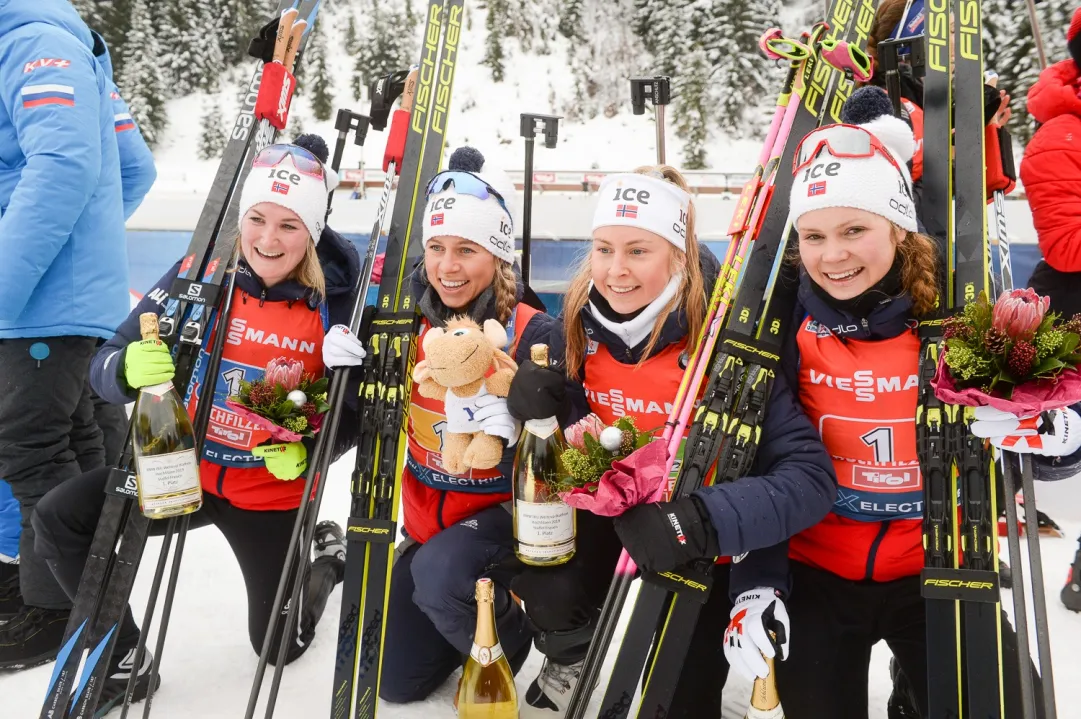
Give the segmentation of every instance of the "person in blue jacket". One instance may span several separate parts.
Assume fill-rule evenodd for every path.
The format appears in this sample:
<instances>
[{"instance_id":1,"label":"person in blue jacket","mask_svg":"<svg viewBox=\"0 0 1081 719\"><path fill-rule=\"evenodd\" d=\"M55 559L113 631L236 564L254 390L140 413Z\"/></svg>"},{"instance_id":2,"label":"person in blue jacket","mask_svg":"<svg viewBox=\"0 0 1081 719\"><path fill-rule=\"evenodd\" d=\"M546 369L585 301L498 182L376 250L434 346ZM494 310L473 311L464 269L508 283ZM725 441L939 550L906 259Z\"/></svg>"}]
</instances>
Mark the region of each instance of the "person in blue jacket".
<instances>
[{"instance_id":1,"label":"person in blue jacket","mask_svg":"<svg viewBox=\"0 0 1081 719\"><path fill-rule=\"evenodd\" d=\"M140 205L156 179L154 158L117 87L112 81L113 73L111 58L102 36L92 30L94 57L110 79L115 133L119 154L119 165L125 219L129 218ZM19 588L17 562L22 520L18 502L11 493L10 487L5 482L0 488L0 493L6 494L6 500L0 501L0 605L0 622L4 622L19 611L23 604ZM127 413L122 405L110 404L91 391L95 420L102 433L106 465L113 466L117 462L127 437L128 421ZM79 454L80 468L88 471L96 466L96 452Z\"/></svg>"},{"instance_id":2,"label":"person in blue jacket","mask_svg":"<svg viewBox=\"0 0 1081 719\"><path fill-rule=\"evenodd\" d=\"M0 439L0 476L8 482L21 507L20 582L22 602L9 622L0 629L0 647L20 644L29 638L60 644L71 603L36 552L30 518L37 501L48 491L92 466L104 466L103 436L95 421L87 378L90 360L100 340L110 338L129 310L122 184L111 79L93 54L94 36L66 0L7 0L0 12L0 253Z\"/></svg>"}]
</instances>

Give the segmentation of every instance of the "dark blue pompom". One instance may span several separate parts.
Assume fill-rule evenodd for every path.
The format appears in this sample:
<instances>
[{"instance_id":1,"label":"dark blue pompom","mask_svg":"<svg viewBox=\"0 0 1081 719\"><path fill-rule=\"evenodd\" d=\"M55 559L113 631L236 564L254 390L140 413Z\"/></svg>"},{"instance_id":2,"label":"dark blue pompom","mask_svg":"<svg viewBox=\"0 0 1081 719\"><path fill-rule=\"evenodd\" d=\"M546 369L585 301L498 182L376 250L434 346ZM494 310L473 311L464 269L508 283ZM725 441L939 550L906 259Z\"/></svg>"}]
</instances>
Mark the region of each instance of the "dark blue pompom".
<instances>
[{"instance_id":1,"label":"dark blue pompom","mask_svg":"<svg viewBox=\"0 0 1081 719\"><path fill-rule=\"evenodd\" d=\"M313 153L321 162L325 164L329 156L329 149L324 139L320 136L316 134L304 134L299 136L295 139L293 144L306 149Z\"/></svg>"},{"instance_id":2,"label":"dark blue pompom","mask_svg":"<svg viewBox=\"0 0 1081 719\"><path fill-rule=\"evenodd\" d=\"M448 169L476 173L480 173L484 165L485 159L483 155L475 148L467 146L462 146L454 151L449 160Z\"/></svg>"},{"instance_id":3,"label":"dark blue pompom","mask_svg":"<svg viewBox=\"0 0 1081 719\"><path fill-rule=\"evenodd\" d=\"M866 86L855 91L844 104L842 111L842 122L850 124L864 124L881 116L893 114L893 107L888 95L880 88L872 86Z\"/></svg>"}]
</instances>

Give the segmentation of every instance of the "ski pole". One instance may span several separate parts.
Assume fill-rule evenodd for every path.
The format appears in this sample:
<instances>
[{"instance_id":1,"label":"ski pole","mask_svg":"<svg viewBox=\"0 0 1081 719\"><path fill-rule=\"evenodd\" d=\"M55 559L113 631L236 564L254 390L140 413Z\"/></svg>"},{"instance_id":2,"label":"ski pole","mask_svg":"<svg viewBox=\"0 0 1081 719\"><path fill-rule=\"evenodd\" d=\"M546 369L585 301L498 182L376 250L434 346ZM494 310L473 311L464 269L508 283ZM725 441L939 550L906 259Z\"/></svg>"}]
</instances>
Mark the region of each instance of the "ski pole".
<instances>
[{"instance_id":1,"label":"ski pole","mask_svg":"<svg viewBox=\"0 0 1081 719\"><path fill-rule=\"evenodd\" d=\"M664 121L665 115L665 106L669 104L671 99L670 78L666 76L657 76L652 78L637 78L631 79L632 112L636 115L644 114L644 107L646 100L650 100L655 107L656 142L658 165L666 164Z\"/></svg>"},{"instance_id":2,"label":"ski pole","mask_svg":"<svg viewBox=\"0 0 1081 719\"><path fill-rule=\"evenodd\" d=\"M521 272L523 282L528 285L530 273L530 255L532 200L535 136L539 132L543 132L545 148L554 149L558 140L558 124L561 116L527 113L521 113L520 118L520 132L525 141L525 166L523 214ZM509 202L511 198L504 198Z\"/></svg>"},{"instance_id":3,"label":"ski pole","mask_svg":"<svg viewBox=\"0 0 1081 719\"><path fill-rule=\"evenodd\" d=\"M1032 461L1030 455L1018 454L1022 476L1021 493L1026 519L1025 524L1026 544L1031 575L1033 602L1033 612L1036 628L1040 675L1045 705L1044 717L1054 719L1056 714L1053 676L1051 660L1046 600L1043 582L1042 560L1032 480ZM1024 583L1015 496L1016 492L1015 468L1010 458L1011 452L1002 452L1001 463L1003 468L1007 523L1007 533L1013 579L1012 593L1014 605L1024 717L1035 716L1035 699L1030 667L1031 659L1025 602ZM1005 292L1013 289L1010 243L1006 227L1003 189L996 189L993 193L999 249L1001 287ZM1012 139L1006 128L998 128L1001 169L1004 176L1015 181L1017 176L1012 147Z\"/></svg>"},{"instance_id":4,"label":"ski pole","mask_svg":"<svg viewBox=\"0 0 1081 719\"><path fill-rule=\"evenodd\" d=\"M1031 27L1036 46L1041 69L1045 69L1048 65L1047 58L1040 28L1036 5L1038 0L1027 0L1027 5Z\"/></svg>"},{"instance_id":5,"label":"ski pole","mask_svg":"<svg viewBox=\"0 0 1081 719\"><path fill-rule=\"evenodd\" d=\"M245 716L251 718L254 714L281 613L287 588L290 596L283 630L280 634L277 659L266 709L267 715L272 717L290 642L285 637L292 637L295 630L300 597L307 574L304 570L305 548L311 544L332 453L333 440L337 433L351 368L339 368L328 390L328 403L331 407L330 414L319 434L306 475L301 505L298 509L283 566L250 694ZM335 173L339 170L349 132L354 132L354 144L363 147L369 125L377 124L370 117L343 109L338 112L336 126L339 131L331 166ZM360 335L364 305L375 256L375 244L370 242L358 282L358 290L350 321L350 332ZM383 85L382 101L400 90L400 83ZM385 127L385 111L380 124ZM317 494L311 500L313 488Z\"/></svg>"}]
</instances>

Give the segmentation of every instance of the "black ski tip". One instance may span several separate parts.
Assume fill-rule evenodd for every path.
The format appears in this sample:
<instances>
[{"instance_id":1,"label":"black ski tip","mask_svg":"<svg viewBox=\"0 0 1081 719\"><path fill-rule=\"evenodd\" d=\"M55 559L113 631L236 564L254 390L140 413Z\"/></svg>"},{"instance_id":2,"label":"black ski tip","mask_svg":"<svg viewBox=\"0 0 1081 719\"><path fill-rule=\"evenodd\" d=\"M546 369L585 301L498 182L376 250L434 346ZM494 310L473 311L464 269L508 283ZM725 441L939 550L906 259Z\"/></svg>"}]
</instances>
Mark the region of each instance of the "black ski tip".
<instances>
[{"instance_id":1,"label":"black ski tip","mask_svg":"<svg viewBox=\"0 0 1081 719\"><path fill-rule=\"evenodd\" d=\"M888 95L880 88L872 86L866 86L855 91L845 103L842 109L842 122L850 124L863 124L873 120L883 115L893 115L893 107Z\"/></svg>"},{"instance_id":2,"label":"black ski tip","mask_svg":"<svg viewBox=\"0 0 1081 719\"><path fill-rule=\"evenodd\" d=\"M453 170L477 173L481 172L485 162L484 156L475 148L468 146L464 146L455 150L451 156L448 163L448 169Z\"/></svg>"},{"instance_id":3,"label":"black ski tip","mask_svg":"<svg viewBox=\"0 0 1081 719\"><path fill-rule=\"evenodd\" d=\"M325 140L319 135L312 133L307 133L296 137L293 144L306 149L313 153L322 163L326 164L329 154L329 149Z\"/></svg>"}]
</instances>

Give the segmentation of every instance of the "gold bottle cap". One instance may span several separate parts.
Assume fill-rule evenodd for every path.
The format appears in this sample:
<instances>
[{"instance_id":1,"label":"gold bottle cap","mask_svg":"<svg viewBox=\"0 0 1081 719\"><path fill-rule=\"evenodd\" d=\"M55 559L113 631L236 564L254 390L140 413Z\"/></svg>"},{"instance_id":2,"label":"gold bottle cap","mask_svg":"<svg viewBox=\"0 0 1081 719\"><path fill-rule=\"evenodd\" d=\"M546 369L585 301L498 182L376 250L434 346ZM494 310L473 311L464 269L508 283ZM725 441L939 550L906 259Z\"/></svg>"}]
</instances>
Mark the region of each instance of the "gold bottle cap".
<instances>
[{"instance_id":1,"label":"gold bottle cap","mask_svg":"<svg viewBox=\"0 0 1081 719\"><path fill-rule=\"evenodd\" d=\"M531 360L536 364L540 366L548 366L549 362L549 350L547 345L543 344L533 344L530 349Z\"/></svg>"},{"instance_id":2,"label":"gold bottle cap","mask_svg":"<svg viewBox=\"0 0 1081 719\"><path fill-rule=\"evenodd\" d=\"M494 603L494 584L490 578L482 578L477 580L475 592L475 598L478 603Z\"/></svg>"},{"instance_id":3,"label":"gold bottle cap","mask_svg":"<svg viewBox=\"0 0 1081 719\"><path fill-rule=\"evenodd\" d=\"M140 329L141 335L144 340L159 339L158 315L152 312L140 314Z\"/></svg>"}]
</instances>

